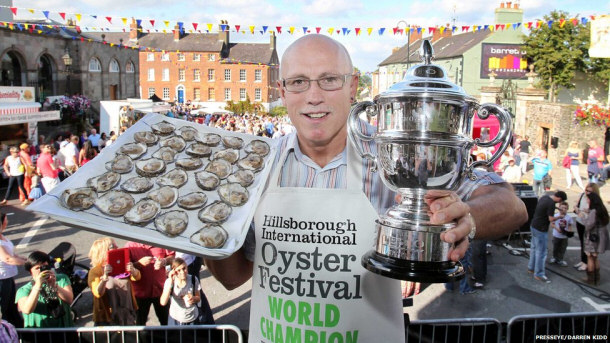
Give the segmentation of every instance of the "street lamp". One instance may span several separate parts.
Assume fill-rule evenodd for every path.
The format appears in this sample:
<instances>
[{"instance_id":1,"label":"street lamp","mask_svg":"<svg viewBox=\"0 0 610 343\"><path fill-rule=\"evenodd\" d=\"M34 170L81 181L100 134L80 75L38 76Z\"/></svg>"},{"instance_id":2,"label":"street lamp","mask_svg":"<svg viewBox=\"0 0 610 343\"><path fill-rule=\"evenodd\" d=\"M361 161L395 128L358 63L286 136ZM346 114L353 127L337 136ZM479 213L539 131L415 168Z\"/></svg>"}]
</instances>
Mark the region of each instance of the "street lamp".
<instances>
[{"instance_id":1,"label":"street lamp","mask_svg":"<svg viewBox=\"0 0 610 343\"><path fill-rule=\"evenodd\" d=\"M409 69L410 65L410 30L408 30L409 26L404 20L400 20L397 24L397 28L399 28L399 26L402 22L405 26L405 31L407 34L407 70Z\"/></svg>"},{"instance_id":2,"label":"street lamp","mask_svg":"<svg viewBox=\"0 0 610 343\"><path fill-rule=\"evenodd\" d=\"M65 66L66 80L66 92L69 96L70 92L70 81L71 67L73 62L72 58L69 53L69 50L66 46L65 53L62 57Z\"/></svg>"}]
</instances>

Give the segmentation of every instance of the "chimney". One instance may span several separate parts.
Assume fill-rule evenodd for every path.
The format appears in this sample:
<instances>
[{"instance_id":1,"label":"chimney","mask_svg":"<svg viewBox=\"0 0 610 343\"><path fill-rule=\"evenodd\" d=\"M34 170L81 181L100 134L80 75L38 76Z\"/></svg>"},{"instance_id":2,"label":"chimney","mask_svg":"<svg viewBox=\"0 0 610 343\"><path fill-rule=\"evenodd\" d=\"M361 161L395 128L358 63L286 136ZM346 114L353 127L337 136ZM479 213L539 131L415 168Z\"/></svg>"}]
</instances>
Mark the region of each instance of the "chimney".
<instances>
[{"instance_id":1,"label":"chimney","mask_svg":"<svg viewBox=\"0 0 610 343\"><path fill-rule=\"evenodd\" d=\"M271 31L270 36L270 50L275 51L276 49L276 39L275 32Z\"/></svg>"},{"instance_id":2,"label":"chimney","mask_svg":"<svg viewBox=\"0 0 610 343\"><path fill-rule=\"evenodd\" d=\"M141 26L138 26L138 24L134 17L133 19L132 17L132 21L130 25L129 37L129 41L132 42L137 43L140 36L140 32Z\"/></svg>"},{"instance_id":3,"label":"chimney","mask_svg":"<svg viewBox=\"0 0 610 343\"><path fill-rule=\"evenodd\" d=\"M230 29L228 25L228 21L226 20L221 20L221 22L219 26L218 36L218 40L222 41L228 48L229 45L229 31Z\"/></svg>"},{"instance_id":4,"label":"chimney","mask_svg":"<svg viewBox=\"0 0 610 343\"><path fill-rule=\"evenodd\" d=\"M397 52L400 48L401 47L394 47L392 50L392 55Z\"/></svg>"},{"instance_id":5,"label":"chimney","mask_svg":"<svg viewBox=\"0 0 610 343\"><path fill-rule=\"evenodd\" d=\"M174 40L174 42L178 42L182 36L179 25L175 25L173 32Z\"/></svg>"},{"instance_id":6,"label":"chimney","mask_svg":"<svg viewBox=\"0 0 610 343\"><path fill-rule=\"evenodd\" d=\"M416 41L422 39L422 35L423 36L421 29L418 33L417 27L418 29L418 26L411 26L410 29L409 37L409 41L411 44Z\"/></svg>"},{"instance_id":7,"label":"chimney","mask_svg":"<svg viewBox=\"0 0 610 343\"><path fill-rule=\"evenodd\" d=\"M435 42L441 39L441 38L450 37L452 36L452 31L450 26L448 25L450 24L446 24L446 26L444 28L442 34L441 32L441 28L439 27L437 27L433 34L432 38L432 42Z\"/></svg>"}]
</instances>

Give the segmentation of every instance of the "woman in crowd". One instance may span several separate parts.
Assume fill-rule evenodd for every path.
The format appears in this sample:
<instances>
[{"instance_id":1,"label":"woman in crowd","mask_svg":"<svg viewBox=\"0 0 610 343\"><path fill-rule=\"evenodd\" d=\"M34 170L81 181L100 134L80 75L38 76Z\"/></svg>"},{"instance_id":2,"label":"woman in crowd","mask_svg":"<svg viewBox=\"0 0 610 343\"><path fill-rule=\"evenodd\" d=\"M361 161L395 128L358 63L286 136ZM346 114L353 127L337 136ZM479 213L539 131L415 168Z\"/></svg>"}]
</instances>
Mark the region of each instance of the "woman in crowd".
<instances>
[{"instance_id":1,"label":"woman in crowd","mask_svg":"<svg viewBox=\"0 0 610 343\"><path fill-rule=\"evenodd\" d=\"M610 248L610 244L607 227L610 220L608 212L602 200L598 194L591 192L587 194L587 200L589 204L589 210L585 222L585 252L587 256L587 276L585 280L587 283L597 285L600 280L600 263L598 257L599 253L604 253L606 249Z\"/></svg>"},{"instance_id":2,"label":"woman in crowd","mask_svg":"<svg viewBox=\"0 0 610 343\"><path fill-rule=\"evenodd\" d=\"M587 271L587 256L585 253L584 245L585 221L589 208L589 203L587 200L587 194L592 192L600 196L599 186L595 183L590 183L586 185L585 190L580 196L577 202L574 207L575 214L577 214L576 223L578 235L580 241L581 253L581 262L573 266L578 270L581 271Z\"/></svg>"},{"instance_id":3,"label":"woman in crowd","mask_svg":"<svg viewBox=\"0 0 610 343\"><path fill-rule=\"evenodd\" d=\"M73 302L73 293L70 281L67 275L56 273L51 268L49 255L41 251L34 251L28 257L24 264L25 270L31 274L32 280L17 290L16 299L19 310L23 314L24 324L24 328L33 328L70 327L74 326L69 305Z\"/></svg>"},{"instance_id":4,"label":"woman in crowd","mask_svg":"<svg viewBox=\"0 0 610 343\"><path fill-rule=\"evenodd\" d=\"M565 168L566 172L567 189L570 189L572 184L572 178L574 178L578 186L584 191L585 188L583 184L582 180L580 176L579 166L581 157L581 153L577 141L571 141L567 150L564 156L570 160L569 167Z\"/></svg>"},{"instance_id":5,"label":"woman in crowd","mask_svg":"<svg viewBox=\"0 0 610 343\"><path fill-rule=\"evenodd\" d=\"M27 193L23 194L22 195L20 191L20 201L25 202L23 201L28 200L28 196L31 190L31 183L32 185L31 179L32 173L35 168L32 163L30 152L30 147L28 143L22 143L19 147L20 149L19 154L25 164L24 183L24 187Z\"/></svg>"},{"instance_id":6,"label":"woman in crowd","mask_svg":"<svg viewBox=\"0 0 610 343\"><path fill-rule=\"evenodd\" d=\"M25 259L14 253L14 246L10 239L4 236L4 232L8 224L8 219L5 213L0 212L0 305L2 316L16 327L23 327L23 320L17 309L15 301L16 288L14 278L18 273L17 266L25 264Z\"/></svg>"},{"instance_id":7,"label":"woman in crowd","mask_svg":"<svg viewBox=\"0 0 610 343\"><path fill-rule=\"evenodd\" d=\"M134 291L131 282L139 280L141 275L138 269L134 268L132 263L127 261L126 267L127 273L122 275L110 276L112 272L112 266L107 263L107 252L118 247L114 240L109 237L104 237L94 241L89 252L89 256L93 268L89 271L88 278L88 283L93 295L93 321L95 326L114 325L122 326L127 325L135 325L136 321L136 313L137 305Z\"/></svg>"},{"instance_id":8,"label":"woman in crowd","mask_svg":"<svg viewBox=\"0 0 610 343\"><path fill-rule=\"evenodd\" d=\"M19 154L19 150L16 146L12 146L9 150L11 154L5 158L3 166L4 170L6 174L9 178L8 186L4 198L0 203L0 205L5 205L9 198L14 184L16 181L20 191L27 195L28 193L24 187L24 178L26 166L26 162L21 158ZM30 202L26 197L22 204L24 206L29 204Z\"/></svg>"},{"instance_id":9,"label":"woman in crowd","mask_svg":"<svg viewBox=\"0 0 610 343\"><path fill-rule=\"evenodd\" d=\"M102 132L100 138L98 142L98 147L100 151L104 148L108 139L108 138L105 132Z\"/></svg>"},{"instance_id":10,"label":"woman in crowd","mask_svg":"<svg viewBox=\"0 0 610 343\"><path fill-rule=\"evenodd\" d=\"M97 153L96 149L94 149L90 140L86 140L84 144L82 149L80 150L79 157L79 166L83 166L97 155Z\"/></svg>"},{"instance_id":11,"label":"woman in crowd","mask_svg":"<svg viewBox=\"0 0 610 343\"><path fill-rule=\"evenodd\" d=\"M188 275L188 267L186 262L181 258L175 258L172 264L172 269L169 273L164 285L163 292L160 299L160 303L164 306L170 303L168 325L193 325L198 324L199 310L197 305L200 301L200 285L197 278Z\"/></svg>"}]
</instances>

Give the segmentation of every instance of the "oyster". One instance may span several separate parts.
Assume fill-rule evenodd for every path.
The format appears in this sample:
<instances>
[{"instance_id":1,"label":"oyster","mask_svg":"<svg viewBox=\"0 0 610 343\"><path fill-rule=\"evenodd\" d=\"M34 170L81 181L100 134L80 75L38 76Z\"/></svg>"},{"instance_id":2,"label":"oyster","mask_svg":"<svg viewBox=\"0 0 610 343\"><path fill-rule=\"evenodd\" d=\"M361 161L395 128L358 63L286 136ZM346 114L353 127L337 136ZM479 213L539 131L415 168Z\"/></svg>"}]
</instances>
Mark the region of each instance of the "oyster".
<instances>
[{"instance_id":1,"label":"oyster","mask_svg":"<svg viewBox=\"0 0 610 343\"><path fill-rule=\"evenodd\" d=\"M98 192L101 193L105 192L115 187L119 183L121 178L120 174L112 171L109 171L105 173L96 177L90 178L87 182L87 186L92 188Z\"/></svg>"},{"instance_id":2,"label":"oyster","mask_svg":"<svg viewBox=\"0 0 610 343\"><path fill-rule=\"evenodd\" d=\"M117 173L122 174L129 173L133 168L133 161L129 156L121 154L117 154L113 160L106 162L106 168Z\"/></svg>"},{"instance_id":3,"label":"oyster","mask_svg":"<svg viewBox=\"0 0 610 343\"><path fill-rule=\"evenodd\" d=\"M250 153L254 153L262 156L266 156L270 151L270 149L269 145L265 142L261 140L253 140L248 144L246 145L245 150L246 152Z\"/></svg>"},{"instance_id":4,"label":"oyster","mask_svg":"<svg viewBox=\"0 0 610 343\"><path fill-rule=\"evenodd\" d=\"M151 158L149 159L141 160L136 162L136 171L139 175L147 177L155 176L159 175L164 172L166 168L166 164L163 160L155 158Z\"/></svg>"},{"instance_id":5,"label":"oyster","mask_svg":"<svg viewBox=\"0 0 610 343\"><path fill-rule=\"evenodd\" d=\"M226 149L224 150L220 150L213 153L211 157L212 160L221 159L223 159L227 161L232 164L236 162L239 158L239 150L233 149Z\"/></svg>"},{"instance_id":6,"label":"oyster","mask_svg":"<svg viewBox=\"0 0 610 343\"><path fill-rule=\"evenodd\" d=\"M192 141L198 138L198 131L194 128L190 126L185 126L179 129L179 135L186 141Z\"/></svg>"},{"instance_id":7,"label":"oyster","mask_svg":"<svg viewBox=\"0 0 610 343\"><path fill-rule=\"evenodd\" d=\"M201 143L202 143L209 146L216 146L220 143L221 139L221 136L217 134L211 133L206 133L208 134L203 134L201 138Z\"/></svg>"},{"instance_id":8,"label":"oyster","mask_svg":"<svg viewBox=\"0 0 610 343\"><path fill-rule=\"evenodd\" d=\"M206 145L202 143L196 142L197 143L193 143L185 150L186 154L197 157L206 157L210 155L212 150L211 147Z\"/></svg>"},{"instance_id":9,"label":"oyster","mask_svg":"<svg viewBox=\"0 0 610 343\"><path fill-rule=\"evenodd\" d=\"M204 190L210 191L216 189L220 183L220 178L216 175L212 173L206 171L203 171L195 173L195 179L198 186Z\"/></svg>"},{"instance_id":10,"label":"oyster","mask_svg":"<svg viewBox=\"0 0 610 343\"><path fill-rule=\"evenodd\" d=\"M212 173L216 175L221 179L225 179L232 171L232 165L228 162L227 161L222 159L217 159L219 160L213 160L206 166L204 170Z\"/></svg>"},{"instance_id":11,"label":"oyster","mask_svg":"<svg viewBox=\"0 0 610 343\"><path fill-rule=\"evenodd\" d=\"M238 183L244 187L248 187L249 186L254 182L255 177L255 173L250 170L242 169L238 169L237 171L227 177L227 181L230 183Z\"/></svg>"},{"instance_id":12,"label":"oyster","mask_svg":"<svg viewBox=\"0 0 610 343\"><path fill-rule=\"evenodd\" d=\"M170 171L165 174L157 179L157 184L161 186L170 186L178 188L184 185L188 180L188 176L186 172L182 169L177 168Z\"/></svg>"},{"instance_id":13,"label":"oyster","mask_svg":"<svg viewBox=\"0 0 610 343\"><path fill-rule=\"evenodd\" d=\"M247 189L243 186L237 183L226 183L218 187L218 193L221 199L228 204L232 206L242 206L248 201L249 197L249 193Z\"/></svg>"},{"instance_id":14,"label":"oyster","mask_svg":"<svg viewBox=\"0 0 610 343\"><path fill-rule=\"evenodd\" d=\"M60 198L63 206L69 209L76 211L85 210L90 208L94 205L97 195L94 189L89 187L85 187L81 188L71 189L66 189L62 194Z\"/></svg>"},{"instance_id":15,"label":"oyster","mask_svg":"<svg viewBox=\"0 0 610 343\"><path fill-rule=\"evenodd\" d=\"M148 197L159 204L163 208L168 208L172 206L176 203L178 196L178 189L170 186L163 186L158 189L148 193Z\"/></svg>"},{"instance_id":16,"label":"oyster","mask_svg":"<svg viewBox=\"0 0 610 343\"><path fill-rule=\"evenodd\" d=\"M182 137L178 136L171 136L160 141L160 146L163 147L169 147L173 149L178 152L179 152L183 151L186 146L186 142Z\"/></svg>"},{"instance_id":17,"label":"oyster","mask_svg":"<svg viewBox=\"0 0 610 343\"><path fill-rule=\"evenodd\" d=\"M136 132L133 137L136 142L139 143L143 143L147 145L148 146L152 146L156 144L158 142L159 138L158 136L149 131L139 131L141 132Z\"/></svg>"},{"instance_id":18,"label":"oyster","mask_svg":"<svg viewBox=\"0 0 610 343\"><path fill-rule=\"evenodd\" d=\"M232 212L232 207L223 202L217 201L198 211L198 217L202 222L209 223L214 223L218 224L223 222L228 219Z\"/></svg>"},{"instance_id":19,"label":"oyster","mask_svg":"<svg viewBox=\"0 0 610 343\"><path fill-rule=\"evenodd\" d=\"M123 182L120 187L123 190L130 193L141 193L146 192L151 189L154 185L153 181L149 178L140 176L135 176Z\"/></svg>"},{"instance_id":20,"label":"oyster","mask_svg":"<svg viewBox=\"0 0 610 343\"><path fill-rule=\"evenodd\" d=\"M121 154L123 154L127 155L132 159L137 159L147 152L147 145L143 143L129 143L120 147L118 151Z\"/></svg>"},{"instance_id":21,"label":"oyster","mask_svg":"<svg viewBox=\"0 0 610 343\"><path fill-rule=\"evenodd\" d=\"M228 238L228 234L225 229L218 225L211 224L207 224L200 230L194 234L190 238L191 242L202 246L208 248L220 248L224 245Z\"/></svg>"},{"instance_id":22,"label":"oyster","mask_svg":"<svg viewBox=\"0 0 610 343\"><path fill-rule=\"evenodd\" d=\"M176 161L176 166L182 168L186 170L195 170L200 168L203 166L203 162L200 158L196 158L195 157L191 158L183 158Z\"/></svg>"},{"instance_id":23,"label":"oyster","mask_svg":"<svg viewBox=\"0 0 610 343\"><path fill-rule=\"evenodd\" d=\"M243 145L243 139L239 138L240 137L228 136L224 136L226 137L222 137L222 144L227 148L241 149Z\"/></svg>"},{"instance_id":24,"label":"oyster","mask_svg":"<svg viewBox=\"0 0 610 343\"><path fill-rule=\"evenodd\" d=\"M160 207L158 203L148 198L144 198L136 203L130 210L125 213L124 218L125 222L132 224L141 226L145 225L151 221L157 216L160 211Z\"/></svg>"},{"instance_id":25,"label":"oyster","mask_svg":"<svg viewBox=\"0 0 610 343\"><path fill-rule=\"evenodd\" d=\"M171 237L175 237L184 232L188 225L188 217L185 211L179 210L172 210L164 213L157 217L154 222L157 230L166 235Z\"/></svg>"},{"instance_id":26,"label":"oyster","mask_svg":"<svg viewBox=\"0 0 610 343\"><path fill-rule=\"evenodd\" d=\"M170 147L161 147L161 148L154 153L153 153L152 157L162 160L167 163L173 162L177 153L175 150Z\"/></svg>"},{"instance_id":27,"label":"oyster","mask_svg":"<svg viewBox=\"0 0 610 343\"><path fill-rule=\"evenodd\" d=\"M134 198L129 194L125 192L113 190L106 193L98 198L95 202L95 206L103 213L107 215L116 217L124 215L128 211L134 206L135 202Z\"/></svg>"},{"instance_id":28,"label":"oyster","mask_svg":"<svg viewBox=\"0 0 610 343\"><path fill-rule=\"evenodd\" d=\"M262 169L264 164L264 160L262 156L254 153L250 153L245 157L237 162L238 166L243 169L255 171L255 172L260 170Z\"/></svg>"},{"instance_id":29,"label":"oyster","mask_svg":"<svg viewBox=\"0 0 610 343\"><path fill-rule=\"evenodd\" d=\"M187 210L191 210L200 208L205 205L207 201L207 197L205 193L201 192L195 192L184 195L178 198L177 203L178 206Z\"/></svg>"},{"instance_id":30,"label":"oyster","mask_svg":"<svg viewBox=\"0 0 610 343\"><path fill-rule=\"evenodd\" d=\"M151 127L152 131L156 134L163 136L166 136L172 134L175 130L175 126L172 124L166 121L162 121L151 125Z\"/></svg>"}]
</instances>

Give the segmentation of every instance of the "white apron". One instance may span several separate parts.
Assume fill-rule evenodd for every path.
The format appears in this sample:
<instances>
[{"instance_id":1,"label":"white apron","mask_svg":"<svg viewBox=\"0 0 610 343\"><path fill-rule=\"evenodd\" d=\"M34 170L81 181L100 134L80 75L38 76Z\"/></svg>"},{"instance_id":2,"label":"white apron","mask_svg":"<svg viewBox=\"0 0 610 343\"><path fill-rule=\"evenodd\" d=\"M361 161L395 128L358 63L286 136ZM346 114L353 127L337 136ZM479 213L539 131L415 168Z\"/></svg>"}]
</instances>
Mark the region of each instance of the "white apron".
<instances>
[{"instance_id":1,"label":"white apron","mask_svg":"<svg viewBox=\"0 0 610 343\"><path fill-rule=\"evenodd\" d=\"M278 187L278 179L289 149L284 152L271 176L268 188L262 197L255 213L256 243L252 288L249 342L318 342L322 343L361 342L404 342L404 324L400 282L367 271L361 264L361 256L373 247L375 236L374 220L378 217L376 211L362 191L362 166L361 161L348 143L348 162L347 189L333 189Z\"/></svg>"}]
</instances>

